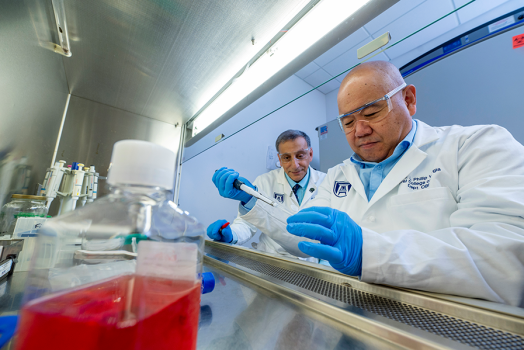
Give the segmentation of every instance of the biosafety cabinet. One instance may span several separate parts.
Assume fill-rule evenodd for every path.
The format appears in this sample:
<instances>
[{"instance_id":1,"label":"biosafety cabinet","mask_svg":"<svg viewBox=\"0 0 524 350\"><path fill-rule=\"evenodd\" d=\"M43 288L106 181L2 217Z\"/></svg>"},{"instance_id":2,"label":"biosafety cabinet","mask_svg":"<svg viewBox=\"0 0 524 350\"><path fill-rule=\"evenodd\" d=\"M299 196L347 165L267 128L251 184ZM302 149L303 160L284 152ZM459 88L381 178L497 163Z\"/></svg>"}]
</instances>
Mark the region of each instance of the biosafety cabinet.
<instances>
[{"instance_id":1,"label":"biosafety cabinet","mask_svg":"<svg viewBox=\"0 0 524 350\"><path fill-rule=\"evenodd\" d=\"M524 142L524 127L521 110L524 52L524 3L520 0L503 1L371 0L367 1L303 0L272 1L110 0L80 1L76 0L0 0L0 205L9 202L12 195L45 195L46 173L58 162L68 172L81 164L98 179L98 198L107 193L107 177L113 143L126 139L146 140L165 146L177 154L177 174L172 199L206 226L218 218L235 219L238 206L219 197L209 178L221 166L234 167L250 180L267 171L266 159L277 135L285 129L304 129L312 138L315 168L325 171L353 154L337 122L336 93L345 74L356 65L369 60L389 60L400 68L407 82L426 92L419 102L421 120L433 125L497 123L509 129L518 141ZM484 349L524 349L524 309L486 301L364 283L326 266L256 251L256 238L245 247L206 241L204 271L215 273L216 289L201 298L197 349L369 349L373 348L454 349L473 347ZM9 268L0 278L0 317L18 313L27 272ZM51 217L64 212L68 196L61 182L48 210ZM7 260L16 265L20 240L2 244L0 269ZM76 206L89 205L88 188L78 196ZM21 250L30 250L29 239ZM15 349L13 341L3 349Z\"/></svg>"}]
</instances>

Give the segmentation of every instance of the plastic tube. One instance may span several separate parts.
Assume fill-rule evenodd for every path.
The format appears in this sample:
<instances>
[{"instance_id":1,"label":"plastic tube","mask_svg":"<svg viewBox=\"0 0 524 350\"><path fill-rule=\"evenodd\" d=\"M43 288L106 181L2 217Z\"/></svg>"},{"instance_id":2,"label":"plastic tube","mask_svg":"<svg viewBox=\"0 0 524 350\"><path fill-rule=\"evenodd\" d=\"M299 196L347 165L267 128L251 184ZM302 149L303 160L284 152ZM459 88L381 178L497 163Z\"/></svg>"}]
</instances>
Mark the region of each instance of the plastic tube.
<instances>
[{"instance_id":1,"label":"plastic tube","mask_svg":"<svg viewBox=\"0 0 524 350\"><path fill-rule=\"evenodd\" d=\"M80 194L81 200L81 205L84 206L87 200L87 195L89 183L89 167L84 167L84 174L81 191L81 196Z\"/></svg>"},{"instance_id":2,"label":"plastic tube","mask_svg":"<svg viewBox=\"0 0 524 350\"><path fill-rule=\"evenodd\" d=\"M62 180L64 173L64 169L63 167L66 162L63 160L59 160L61 161L55 163L55 164L51 169L50 175L49 175L47 183L44 184L45 194L47 201L46 205L48 209L56 196Z\"/></svg>"},{"instance_id":3,"label":"plastic tube","mask_svg":"<svg viewBox=\"0 0 524 350\"><path fill-rule=\"evenodd\" d=\"M46 186L48 182L48 180L53 170L53 168L48 168L46 172L45 178L40 191L40 196L45 196L46 194Z\"/></svg>"},{"instance_id":4,"label":"plastic tube","mask_svg":"<svg viewBox=\"0 0 524 350\"><path fill-rule=\"evenodd\" d=\"M83 169L84 164L80 163L78 163L77 168L79 170L73 170L72 172L74 176L74 182L73 189L71 194L72 202L72 210L75 210L76 206L76 204L80 196L82 191L82 187L84 179L84 175L85 171Z\"/></svg>"},{"instance_id":5,"label":"plastic tube","mask_svg":"<svg viewBox=\"0 0 524 350\"><path fill-rule=\"evenodd\" d=\"M73 192L74 188L74 183L75 175L73 170L68 170L73 168L71 164L68 168L64 170L65 178L63 182L61 187L61 191L56 191L60 196L60 208L59 215L63 212L67 212L72 210L72 198L71 196Z\"/></svg>"},{"instance_id":6,"label":"plastic tube","mask_svg":"<svg viewBox=\"0 0 524 350\"><path fill-rule=\"evenodd\" d=\"M88 185L87 198L87 202L90 203L94 201L93 195L95 176L95 166L93 165L91 165L89 169L88 176ZM96 197L96 191L95 193L95 199Z\"/></svg>"},{"instance_id":7,"label":"plastic tube","mask_svg":"<svg viewBox=\"0 0 524 350\"><path fill-rule=\"evenodd\" d=\"M93 199L94 201L97 197L98 183L99 173L95 172L93 187Z\"/></svg>"}]
</instances>

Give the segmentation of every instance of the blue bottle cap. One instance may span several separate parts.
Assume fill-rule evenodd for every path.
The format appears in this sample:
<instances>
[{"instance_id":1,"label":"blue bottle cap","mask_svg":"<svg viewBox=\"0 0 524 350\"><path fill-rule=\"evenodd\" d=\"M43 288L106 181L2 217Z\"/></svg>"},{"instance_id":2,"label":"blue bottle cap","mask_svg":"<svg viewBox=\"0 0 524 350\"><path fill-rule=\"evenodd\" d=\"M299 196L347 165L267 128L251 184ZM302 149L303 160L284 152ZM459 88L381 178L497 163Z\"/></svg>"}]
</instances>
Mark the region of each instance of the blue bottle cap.
<instances>
[{"instance_id":1,"label":"blue bottle cap","mask_svg":"<svg viewBox=\"0 0 524 350\"><path fill-rule=\"evenodd\" d=\"M8 316L4 316L0 317L0 348L2 348L13 336L15 332L16 327L18 320L18 316L16 315L10 315Z\"/></svg>"},{"instance_id":2,"label":"blue bottle cap","mask_svg":"<svg viewBox=\"0 0 524 350\"><path fill-rule=\"evenodd\" d=\"M215 279L212 273L210 272L206 272L202 273L202 283L201 288L202 294L206 294L211 292L214 290L215 284Z\"/></svg>"}]
</instances>

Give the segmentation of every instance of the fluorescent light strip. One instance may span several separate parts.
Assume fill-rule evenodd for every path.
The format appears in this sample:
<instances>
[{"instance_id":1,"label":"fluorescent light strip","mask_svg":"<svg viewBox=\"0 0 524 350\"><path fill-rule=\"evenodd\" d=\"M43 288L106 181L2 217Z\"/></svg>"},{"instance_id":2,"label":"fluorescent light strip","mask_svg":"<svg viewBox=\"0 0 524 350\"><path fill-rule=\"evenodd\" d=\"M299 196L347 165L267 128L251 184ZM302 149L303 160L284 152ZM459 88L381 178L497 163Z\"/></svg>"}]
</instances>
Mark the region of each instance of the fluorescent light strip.
<instances>
[{"instance_id":1,"label":"fluorescent light strip","mask_svg":"<svg viewBox=\"0 0 524 350\"><path fill-rule=\"evenodd\" d=\"M241 76L237 79L204 110L198 115L193 124L193 136L207 127L266 81L273 76L339 25L371 0L323 0L310 11L298 22L268 50L275 53L272 55L264 54Z\"/></svg>"}]
</instances>

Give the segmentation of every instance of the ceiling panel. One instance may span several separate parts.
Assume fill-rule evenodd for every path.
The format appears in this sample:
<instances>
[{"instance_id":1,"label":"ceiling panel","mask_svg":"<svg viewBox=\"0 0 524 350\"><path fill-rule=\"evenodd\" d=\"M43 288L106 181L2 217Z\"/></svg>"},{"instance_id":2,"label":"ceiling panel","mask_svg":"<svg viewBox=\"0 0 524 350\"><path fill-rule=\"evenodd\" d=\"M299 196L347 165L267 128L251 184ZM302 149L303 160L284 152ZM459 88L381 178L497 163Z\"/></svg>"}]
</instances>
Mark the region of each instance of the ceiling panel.
<instances>
[{"instance_id":1,"label":"ceiling panel","mask_svg":"<svg viewBox=\"0 0 524 350\"><path fill-rule=\"evenodd\" d=\"M373 33L373 37L375 38L389 31L391 35L391 44L405 37L444 15L454 10L453 4L451 0L428 0L386 26ZM452 14L386 51L387 56L392 59L401 55L454 28L459 24L456 14Z\"/></svg>"},{"instance_id":2,"label":"ceiling panel","mask_svg":"<svg viewBox=\"0 0 524 350\"><path fill-rule=\"evenodd\" d=\"M300 78L303 79L310 75L319 69L321 67L314 62L311 62L311 63L307 65L296 73L294 74L296 75Z\"/></svg>"},{"instance_id":3,"label":"ceiling panel","mask_svg":"<svg viewBox=\"0 0 524 350\"><path fill-rule=\"evenodd\" d=\"M457 14L459 18L460 23L464 23L492 9L508 1L506 0L476 0L475 2L458 11ZM471 0L453 0L455 7L457 8L465 4Z\"/></svg>"},{"instance_id":4,"label":"ceiling panel","mask_svg":"<svg viewBox=\"0 0 524 350\"><path fill-rule=\"evenodd\" d=\"M340 56L323 67L324 70L333 76L337 75L342 72L348 69L360 62L357 58L357 54L356 49L366 44L370 40L366 39L360 43L352 49L346 52ZM388 57L382 53L370 59L373 61L378 60L384 60L389 61Z\"/></svg>"},{"instance_id":5,"label":"ceiling panel","mask_svg":"<svg viewBox=\"0 0 524 350\"><path fill-rule=\"evenodd\" d=\"M306 78L304 80L313 87L315 87L334 77L322 69L319 69L319 70L315 72ZM339 87L340 83L335 80L332 80L317 89L325 94L330 92Z\"/></svg>"},{"instance_id":6,"label":"ceiling panel","mask_svg":"<svg viewBox=\"0 0 524 350\"><path fill-rule=\"evenodd\" d=\"M72 94L109 105L141 115L172 123L187 120L197 111L293 17L307 4L309 0L266 1L230 0L214 1L168 0L92 0L65 2L68 27L70 33L72 57L63 59L70 88ZM253 36L256 44L252 45Z\"/></svg>"},{"instance_id":7,"label":"ceiling panel","mask_svg":"<svg viewBox=\"0 0 524 350\"><path fill-rule=\"evenodd\" d=\"M340 82L335 79L325 84L317 89L318 90L325 94L327 94L335 90L338 90L340 86Z\"/></svg>"},{"instance_id":8,"label":"ceiling panel","mask_svg":"<svg viewBox=\"0 0 524 350\"><path fill-rule=\"evenodd\" d=\"M314 62L320 66L324 66L339 56L359 43L369 37L368 33L363 29L361 28L355 32L316 59Z\"/></svg>"},{"instance_id":9,"label":"ceiling panel","mask_svg":"<svg viewBox=\"0 0 524 350\"><path fill-rule=\"evenodd\" d=\"M424 2L426 0L401 0L401 1L392 6L386 11L381 14L374 19L369 22L364 26L366 30L370 33L375 33L375 32L398 19L400 17L407 13L417 6Z\"/></svg>"},{"instance_id":10,"label":"ceiling panel","mask_svg":"<svg viewBox=\"0 0 524 350\"><path fill-rule=\"evenodd\" d=\"M315 72L304 79L303 80L305 81L313 87L317 86L320 84L333 77L333 76L329 74L325 71L322 69L320 69Z\"/></svg>"},{"instance_id":11,"label":"ceiling panel","mask_svg":"<svg viewBox=\"0 0 524 350\"><path fill-rule=\"evenodd\" d=\"M345 77L345 75L341 75L335 78L335 81L336 79L339 83L343 83L342 82Z\"/></svg>"}]
</instances>

